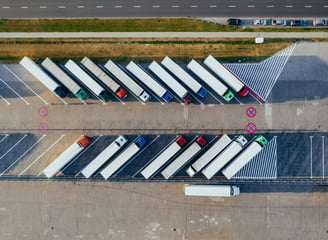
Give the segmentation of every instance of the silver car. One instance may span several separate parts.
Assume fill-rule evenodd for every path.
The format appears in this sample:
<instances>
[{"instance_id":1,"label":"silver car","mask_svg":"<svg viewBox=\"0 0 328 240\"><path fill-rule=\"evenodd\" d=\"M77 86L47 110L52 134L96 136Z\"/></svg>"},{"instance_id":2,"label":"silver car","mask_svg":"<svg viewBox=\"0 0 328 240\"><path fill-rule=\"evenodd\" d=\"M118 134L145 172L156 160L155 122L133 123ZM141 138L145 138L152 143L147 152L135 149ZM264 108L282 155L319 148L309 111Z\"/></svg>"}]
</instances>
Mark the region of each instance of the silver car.
<instances>
[{"instance_id":1,"label":"silver car","mask_svg":"<svg viewBox=\"0 0 328 240\"><path fill-rule=\"evenodd\" d=\"M313 21L313 25L316 26L323 26L327 25L327 20L323 19L314 19Z\"/></svg>"},{"instance_id":2,"label":"silver car","mask_svg":"<svg viewBox=\"0 0 328 240\"><path fill-rule=\"evenodd\" d=\"M285 20L277 19L273 19L272 21L272 25L281 25L286 26L287 25L287 21Z\"/></svg>"},{"instance_id":3,"label":"silver car","mask_svg":"<svg viewBox=\"0 0 328 240\"><path fill-rule=\"evenodd\" d=\"M255 19L254 21L254 25L266 25L267 23L268 22L264 19Z\"/></svg>"}]
</instances>

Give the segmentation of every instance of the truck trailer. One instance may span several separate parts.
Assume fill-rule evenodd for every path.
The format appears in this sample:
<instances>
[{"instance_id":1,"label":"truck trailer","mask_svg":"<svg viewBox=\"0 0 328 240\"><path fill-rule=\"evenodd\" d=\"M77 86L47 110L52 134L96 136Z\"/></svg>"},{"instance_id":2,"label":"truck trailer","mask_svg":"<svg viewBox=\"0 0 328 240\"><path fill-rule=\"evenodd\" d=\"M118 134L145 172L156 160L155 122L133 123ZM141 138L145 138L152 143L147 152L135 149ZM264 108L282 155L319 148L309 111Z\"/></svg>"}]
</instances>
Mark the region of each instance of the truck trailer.
<instances>
[{"instance_id":1,"label":"truck trailer","mask_svg":"<svg viewBox=\"0 0 328 240\"><path fill-rule=\"evenodd\" d=\"M107 91L101 86L88 74L77 64L72 60L70 60L72 59L68 60L64 66L79 80L97 96L101 98L101 99L105 101L109 101L110 97L110 95L108 91Z\"/></svg>"},{"instance_id":2,"label":"truck trailer","mask_svg":"<svg viewBox=\"0 0 328 240\"><path fill-rule=\"evenodd\" d=\"M129 89L130 89L132 93L133 93L138 97L144 102L146 102L150 100L150 95L140 86L130 77L112 61L110 60L108 60L106 64L104 66L109 72L121 82Z\"/></svg>"},{"instance_id":3,"label":"truck trailer","mask_svg":"<svg viewBox=\"0 0 328 240\"><path fill-rule=\"evenodd\" d=\"M153 175L166 163L186 144L186 140L181 136L179 136L176 141L172 143L162 152L141 172L145 179L148 179Z\"/></svg>"},{"instance_id":4,"label":"truck trailer","mask_svg":"<svg viewBox=\"0 0 328 240\"><path fill-rule=\"evenodd\" d=\"M255 141L250 144L245 150L241 152L241 154L236 157L229 165L222 170L222 174L228 179L230 179L241 169L254 157L258 154L267 143L267 139L261 135L257 137Z\"/></svg>"},{"instance_id":5,"label":"truck trailer","mask_svg":"<svg viewBox=\"0 0 328 240\"><path fill-rule=\"evenodd\" d=\"M87 57L85 57L81 60L81 64L96 77L102 82L121 99L125 98L127 96L127 92L115 81L109 76L98 66L91 60Z\"/></svg>"},{"instance_id":6,"label":"truck trailer","mask_svg":"<svg viewBox=\"0 0 328 240\"><path fill-rule=\"evenodd\" d=\"M22 66L29 72L37 79L46 87L57 95L62 98L66 96L67 94L60 84L59 84L43 71L40 66L39 66L33 61L30 58L26 57L22 57L24 58L20 61L20 65Z\"/></svg>"},{"instance_id":7,"label":"truck trailer","mask_svg":"<svg viewBox=\"0 0 328 240\"><path fill-rule=\"evenodd\" d=\"M124 146L127 141L125 137L124 136L120 136L117 138L110 144L87 165L81 172L86 178L90 177L104 164L120 149Z\"/></svg>"},{"instance_id":8,"label":"truck trailer","mask_svg":"<svg viewBox=\"0 0 328 240\"><path fill-rule=\"evenodd\" d=\"M220 197L226 197L237 196L240 194L240 190L238 186L232 185L233 186L227 185L193 185L185 184L184 187L185 196L199 196Z\"/></svg>"},{"instance_id":9,"label":"truck trailer","mask_svg":"<svg viewBox=\"0 0 328 240\"><path fill-rule=\"evenodd\" d=\"M91 140L86 136L82 136L78 141L74 143L69 147L58 157L50 164L46 167L43 171L47 178L51 178L73 159L75 157L86 147L91 143Z\"/></svg>"},{"instance_id":10,"label":"truck trailer","mask_svg":"<svg viewBox=\"0 0 328 240\"><path fill-rule=\"evenodd\" d=\"M220 153L224 148L230 144L232 140L230 138L228 135L224 134L221 138L216 141L203 155L199 158L186 170L187 174L191 177L204 168L208 163L212 161L212 159Z\"/></svg>"},{"instance_id":11,"label":"truck trailer","mask_svg":"<svg viewBox=\"0 0 328 240\"><path fill-rule=\"evenodd\" d=\"M88 93L82 88L69 76L58 66L50 59L46 58L41 64L43 68L47 71L52 75L77 97L82 99L84 100L88 98Z\"/></svg>"},{"instance_id":12,"label":"truck trailer","mask_svg":"<svg viewBox=\"0 0 328 240\"><path fill-rule=\"evenodd\" d=\"M194 92L200 97L203 98L205 98L207 94L207 91L191 76L183 69L176 63L170 58L167 56L162 60L161 64L165 66L168 70L185 84Z\"/></svg>"},{"instance_id":13,"label":"truck trailer","mask_svg":"<svg viewBox=\"0 0 328 240\"><path fill-rule=\"evenodd\" d=\"M248 94L249 91L239 78L236 76L228 69L222 64L213 57L213 56L210 55L203 61L206 66L210 69L219 77L226 83L236 92L241 96L244 97Z\"/></svg>"},{"instance_id":14,"label":"truck trailer","mask_svg":"<svg viewBox=\"0 0 328 240\"><path fill-rule=\"evenodd\" d=\"M164 169L161 173L165 179L169 179L172 176L188 162L194 156L206 145L206 140L201 136L193 143L183 152L171 163Z\"/></svg>"},{"instance_id":15,"label":"truck trailer","mask_svg":"<svg viewBox=\"0 0 328 240\"><path fill-rule=\"evenodd\" d=\"M240 152L247 143L247 139L243 136L241 135L235 140L215 158L211 163L207 165L207 167L202 170L202 173L207 177L205 178L210 179L228 163Z\"/></svg>"},{"instance_id":16,"label":"truck trailer","mask_svg":"<svg viewBox=\"0 0 328 240\"><path fill-rule=\"evenodd\" d=\"M172 102L173 96L167 90L156 81L148 74L136 64L132 61L130 61L130 62L126 67L133 75L149 88L158 96L163 99L166 103L169 103L171 100Z\"/></svg>"},{"instance_id":17,"label":"truck trailer","mask_svg":"<svg viewBox=\"0 0 328 240\"><path fill-rule=\"evenodd\" d=\"M233 99L234 95L224 84L215 77L208 71L196 61L193 59L186 67L190 70L197 76L207 84L219 95L226 101L229 102Z\"/></svg>"},{"instance_id":18,"label":"truck trailer","mask_svg":"<svg viewBox=\"0 0 328 240\"><path fill-rule=\"evenodd\" d=\"M138 139L127 148L105 167L100 173L105 179L107 179L111 176L120 168L130 160L136 154L145 146L146 142L145 138L144 138L140 136Z\"/></svg>"},{"instance_id":19,"label":"truck trailer","mask_svg":"<svg viewBox=\"0 0 328 240\"><path fill-rule=\"evenodd\" d=\"M191 103L193 99L186 89L175 79L161 66L155 61L154 61L147 67L161 80L173 91L187 104Z\"/></svg>"}]
</instances>

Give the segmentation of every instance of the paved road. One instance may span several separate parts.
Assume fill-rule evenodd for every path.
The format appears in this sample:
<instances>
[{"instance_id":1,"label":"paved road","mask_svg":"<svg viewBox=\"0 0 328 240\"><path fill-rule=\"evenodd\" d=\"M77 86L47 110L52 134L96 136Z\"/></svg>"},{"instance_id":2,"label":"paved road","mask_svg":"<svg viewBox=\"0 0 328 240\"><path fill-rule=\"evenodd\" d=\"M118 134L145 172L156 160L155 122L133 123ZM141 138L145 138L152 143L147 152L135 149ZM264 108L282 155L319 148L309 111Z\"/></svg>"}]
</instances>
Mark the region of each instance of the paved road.
<instances>
[{"instance_id":1,"label":"paved road","mask_svg":"<svg viewBox=\"0 0 328 240\"><path fill-rule=\"evenodd\" d=\"M223 0L219 1L211 0L190 0L186 1L172 0L137 0L133 1L125 0L117 0L107 1L95 0L97 1L85 0L76 1L58 0L54 1L48 0L19 0L17 1L3 0L0 6L0 17L5 18L35 18L92 17L185 17L189 16L194 17L220 17L224 16L251 17L261 16L270 17L304 17L327 16L328 3L324 0L303 1L295 0L286 1L282 0L264 0L249 1L239 0L235 1Z\"/></svg>"},{"instance_id":2,"label":"paved road","mask_svg":"<svg viewBox=\"0 0 328 240\"><path fill-rule=\"evenodd\" d=\"M328 32L35 32L31 33L19 32L4 32L0 34L0 38L253 38L257 37L272 38L328 38Z\"/></svg>"}]
</instances>

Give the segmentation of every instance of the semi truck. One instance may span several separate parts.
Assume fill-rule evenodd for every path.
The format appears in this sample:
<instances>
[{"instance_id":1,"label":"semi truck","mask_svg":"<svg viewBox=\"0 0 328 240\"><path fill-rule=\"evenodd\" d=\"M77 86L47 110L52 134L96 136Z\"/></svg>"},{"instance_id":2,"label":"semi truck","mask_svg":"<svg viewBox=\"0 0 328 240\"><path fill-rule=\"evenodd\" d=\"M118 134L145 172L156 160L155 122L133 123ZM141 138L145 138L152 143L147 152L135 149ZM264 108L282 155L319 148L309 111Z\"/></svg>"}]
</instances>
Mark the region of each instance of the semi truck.
<instances>
[{"instance_id":1,"label":"semi truck","mask_svg":"<svg viewBox=\"0 0 328 240\"><path fill-rule=\"evenodd\" d=\"M224 134L221 138L216 141L206 152L202 155L186 170L187 174L191 177L201 170L217 156L224 148L228 146L231 142L232 141L228 135Z\"/></svg>"},{"instance_id":2,"label":"semi truck","mask_svg":"<svg viewBox=\"0 0 328 240\"><path fill-rule=\"evenodd\" d=\"M43 171L47 178L50 178L54 176L58 172L66 165L84 149L88 146L91 142L90 138L86 136L82 136L77 142L75 142L69 147L58 157L50 164L46 167Z\"/></svg>"},{"instance_id":3,"label":"semi truck","mask_svg":"<svg viewBox=\"0 0 328 240\"><path fill-rule=\"evenodd\" d=\"M59 84L43 71L40 66L39 66L33 61L29 58L27 57L22 57L24 58L20 61L20 65L22 66L29 72L37 79L46 87L57 95L62 98L66 96L67 94L60 84Z\"/></svg>"},{"instance_id":4,"label":"semi truck","mask_svg":"<svg viewBox=\"0 0 328 240\"><path fill-rule=\"evenodd\" d=\"M182 153L171 163L164 169L161 173L165 179L169 179L172 176L188 162L194 156L207 144L206 140L201 136L193 143Z\"/></svg>"},{"instance_id":5,"label":"semi truck","mask_svg":"<svg viewBox=\"0 0 328 240\"><path fill-rule=\"evenodd\" d=\"M235 75L228 69L222 64L213 57L213 56L210 55L203 61L206 66L211 70L227 84L236 92L241 96L244 97L248 94L249 91L239 78Z\"/></svg>"},{"instance_id":6,"label":"semi truck","mask_svg":"<svg viewBox=\"0 0 328 240\"><path fill-rule=\"evenodd\" d=\"M237 196L240 194L240 190L238 186L232 185L193 185L185 184L184 187L185 196L199 196L220 197L226 197Z\"/></svg>"},{"instance_id":7,"label":"semi truck","mask_svg":"<svg viewBox=\"0 0 328 240\"><path fill-rule=\"evenodd\" d=\"M193 99L186 89L175 79L161 66L155 61L154 61L147 67L161 80L173 91L187 104L191 103Z\"/></svg>"},{"instance_id":8,"label":"semi truck","mask_svg":"<svg viewBox=\"0 0 328 240\"><path fill-rule=\"evenodd\" d=\"M224 84L215 77L208 71L196 61L193 58L190 63L186 67L190 70L202 80L207 84L219 95L226 101L229 102L233 99L234 95Z\"/></svg>"},{"instance_id":9,"label":"semi truck","mask_svg":"<svg viewBox=\"0 0 328 240\"><path fill-rule=\"evenodd\" d=\"M41 64L43 68L51 74L60 82L70 91L76 96L81 99L84 100L88 98L88 93L82 88L69 76L58 66L50 59L46 58Z\"/></svg>"},{"instance_id":10,"label":"semi truck","mask_svg":"<svg viewBox=\"0 0 328 240\"><path fill-rule=\"evenodd\" d=\"M264 137L260 135L261 136L258 136L254 142L253 142L243 151L226 167L222 170L222 174L228 179L230 179L242 168L254 157L258 154L267 143L267 139Z\"/></svg>"},{"instance_id":11,"label":"semi truck","mask_svg":"<svg viewBox=\"0 0 328 240\"><path fill-rule=\"evenodd\" d=\"M133 93L138 97L144 102L146 102L150 100L150 95L140 86L129 76L112 61L110 60L108 60L106 64L104 66L109 72L121 82L129 89L130 89L132 93Z\"/></svg>"},{"instance_id":12,"label":"semi truck","mask_svg":"<svg viewBox=\"0 0 328 240\"><path fill-rule=\"evenodd\" d=\"M90 177L103 165L120 149L124 146L127 141L125 137L123 136L119 136L111 143L99 154L96 157L96 158L91 161L81 172L86 178Z\"/></svg>"},{"instance_id":13,"label":"semi truck","mask_svg":"<svg viewBox=\"0 0 328 240\"><path fill-rule=\"evenodd\" d=\"M240 152L247 143L247 139L244 136L240 135L236 140L232 141L232 143L225 149L212 161L202 170L202 172L208 180L209 179L210 179L228 163Z\"/></svg>"},{"instance_id":14,"label":"semi truck","mask_svg":"<svg viewBox=\"0 0 328 240\"><path fill-rule=\"evenodd\" d=\"M100 173L105 179L107 179L111 176L120 168L130 160L136 154L145 146L146 142L145 137L144 139L141 135L138 139L127 148L105 167Z\"/></svg>"},{"instance_id":15,"label":"semi truck","mask_svg":"<svg viewBox=\"0 0 328 240\"><path fill-rule=\"evenodd\" d=\"M79 80L98 97L105 101L109 101L110 97L110 95L108 91L107 91L101 86L88 74L77 64L72 60L70 60L72 59L68 60L64 66Z\"/></svg>"},{"instance_id":16,"label":"semi truck","mask_svg":"<svg viewBox=\"0 0 328 240\"><path fill-rule=\"evenodd\" d=\"M194 92L200 97L203 98L205 98L207 94L207 91L191 76L183 69L176 63L170 58L167 56L162 60L161 64L165 66L168 70L185 84Z\"/></svg>"},{"instance_id":17,"label":"semi truck","mask_svg":"<svg viewBox=\"0 0 328 240\"><path fill-rule=\"evenodd\" d=\"M176 154L177 154L182 147L186 144L186 140L182 137L184 136L180 136L172 143L154 159L141 173L144 177L146 179L148 179L153 175L166 163Z\"/></svg>"},{"instance_id":18,"label":"semi truck","mask_svg":"<svg viewBox=\"0 0 328 240\"><path fill-rule=\"evenodd\" d=\"M125 89L123 88L109 76L98 66L91 60L88 57L84 57L81 61L81 63L85 68L102 82L121 99L125 98L127 95L127 93Z\"/></svg>"},{"instance_id":19,"label":"semi truck","mask_svg":"<svg viewBox=\"0 0 328 240\"><path fill-rule=\"evenodd\" d=\"M130 62L126 67L132 74L149 88L158 96L163 99L166 103L170 103L168 102L172 101L173 97L170 92L169 92L162 86L150 76L142 69L136 64L132 61L130 61Z\"/></svg>"}]
</instances>

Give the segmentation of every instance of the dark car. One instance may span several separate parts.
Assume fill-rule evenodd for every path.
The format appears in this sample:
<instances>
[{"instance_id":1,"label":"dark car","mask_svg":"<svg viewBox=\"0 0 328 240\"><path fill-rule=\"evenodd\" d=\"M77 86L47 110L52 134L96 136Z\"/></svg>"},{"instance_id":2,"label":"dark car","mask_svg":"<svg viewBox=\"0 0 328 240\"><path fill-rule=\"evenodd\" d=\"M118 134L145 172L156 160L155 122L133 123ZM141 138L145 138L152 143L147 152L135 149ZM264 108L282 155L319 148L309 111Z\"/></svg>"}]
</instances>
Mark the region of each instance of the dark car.
<instances>
[{"instance_id":1,"label":"dark car","mask_svg":"<svg viewBox=\"0 0 328 240\"><path fill-rule=\"evenodd\" d=\"M305 26L305 21L303 20L291 20L290 23L291 26Z\"/></svg>"},{"instance_id":2,"label":"dark car","mask_svg":"<svg viewBox=\"0 0 328 240\"><path fill-rule=\"evenodd\" d=\"M227 24L232 25L233 25L237 26L241 24L241 20L239 19L230 18L227 20Z\"/></svg>"}]
</instances>

